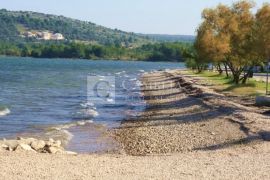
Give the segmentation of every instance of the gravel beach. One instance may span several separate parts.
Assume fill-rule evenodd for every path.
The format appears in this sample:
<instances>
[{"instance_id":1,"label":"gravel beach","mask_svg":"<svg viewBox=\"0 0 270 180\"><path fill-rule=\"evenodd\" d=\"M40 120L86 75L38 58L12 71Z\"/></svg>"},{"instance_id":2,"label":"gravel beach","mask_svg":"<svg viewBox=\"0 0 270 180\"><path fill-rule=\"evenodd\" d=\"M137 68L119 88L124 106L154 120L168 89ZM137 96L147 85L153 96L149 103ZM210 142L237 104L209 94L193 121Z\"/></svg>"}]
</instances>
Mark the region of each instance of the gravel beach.
<instances>
[{"instance_id":1,"label":"gravel beach","mask_svg":"<svg viewBox=\"0 0 270 180\"><path fill-rule=\"evenodd\" d=\"M122 148L121 154L100 154L78 155L54 154L43 154L28 152L8 152L0 149L0 179L99 179L269 179L270 157L270 118L260 113L258 108L245 106L229 99L225 96L214 92L210 89L197 84L192 78L183 76L180 71L163 71L144 74L142 78L142 92L147 103L145 111L135 118L124 120L119 128L112 130L112 135Z\"/></svg>"}]
</instances>

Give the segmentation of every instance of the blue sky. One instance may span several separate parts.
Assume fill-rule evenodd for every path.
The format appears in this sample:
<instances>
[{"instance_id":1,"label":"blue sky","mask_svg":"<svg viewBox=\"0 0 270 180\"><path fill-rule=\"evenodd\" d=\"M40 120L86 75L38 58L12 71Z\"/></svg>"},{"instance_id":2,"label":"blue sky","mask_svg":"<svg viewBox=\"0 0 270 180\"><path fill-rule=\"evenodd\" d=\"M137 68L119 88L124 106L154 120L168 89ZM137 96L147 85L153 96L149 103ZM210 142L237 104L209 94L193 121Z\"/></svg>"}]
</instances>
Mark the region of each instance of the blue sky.
<instances>
[{"instance_id":1,"label":"blue sky","mask_svg":"<svg viewBox=\"0 0 270 180\"><path fill-rule=\"evenodd\" d=\"M116 28L127 31L141 33L179 34L190 35L195 34L195 31L201 21L201 11L207 7L214 7L220 3L231 4L235 0L0 0L0 8L4 8L10 10L27 10L66 16L82 20L90 21L100 25L112 28ZM265 2L270 2L270 0L256 0L257 6L261 6Z\"/></svg>"}]
</instances>

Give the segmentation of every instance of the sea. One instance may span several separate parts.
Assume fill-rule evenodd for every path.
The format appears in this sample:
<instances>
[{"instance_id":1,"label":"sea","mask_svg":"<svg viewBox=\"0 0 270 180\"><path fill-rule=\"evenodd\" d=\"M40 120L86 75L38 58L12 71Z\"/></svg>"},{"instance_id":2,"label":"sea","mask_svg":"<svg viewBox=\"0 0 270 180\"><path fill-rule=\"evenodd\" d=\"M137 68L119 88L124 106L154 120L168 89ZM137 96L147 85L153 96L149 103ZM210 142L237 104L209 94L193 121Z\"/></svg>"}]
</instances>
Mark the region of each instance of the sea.
<instances>
[{"instance_id":1,"label":"sea","mask_svg":"<svg viewBox=\"0 0 270 180\"><path fill-rule=\"evenodd\" d=\"M120 127L122 120L135 118L142 112L146 106L140 91L141 85L140 78L143 73L164 70L185 68L184 63L160 62L128 61L96 60L68 59L43 59L10 57L0 57L0 138L10 139L20 137L52 138L61 140L67 149L81 153L92 153L108 151L116 149L118 145L108 134L111 129Z\"/></svg>"}]
</instances>

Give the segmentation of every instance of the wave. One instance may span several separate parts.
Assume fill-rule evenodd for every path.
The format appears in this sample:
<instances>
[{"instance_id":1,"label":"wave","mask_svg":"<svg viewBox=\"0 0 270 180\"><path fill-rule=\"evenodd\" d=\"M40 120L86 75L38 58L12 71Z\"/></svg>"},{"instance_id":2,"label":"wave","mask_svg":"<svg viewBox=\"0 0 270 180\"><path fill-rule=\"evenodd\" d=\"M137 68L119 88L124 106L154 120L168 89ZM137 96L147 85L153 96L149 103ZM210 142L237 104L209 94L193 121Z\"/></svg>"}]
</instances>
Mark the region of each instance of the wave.
<instances>
[{"instance_id":1,"label":"wave","mask_svg":"<svg viewBox=\"0 0 270 180\"><path fill-rule=\"evenodd\" d=\"M85 109L81 110L78 114L79 114L83 116L83 117L87 116L88 117L95 117L99 116L99 114L96 110L92 109Z\"/></svg>"},{"instance_id":2,"label":"wave","mask_svg":"<svg viewBox=\"0 0 270 180\"><path fill-rule=\"evenodd\" d=\"M89 102L85 102L87 103L81 103L80 106L84 108L90 107L94 107L95 105L96 104Z\"/></svg>"},{"instance_id":3,"label":"wave","mask_svg":"<svg viewBox=\"0 0 270 180\"><path fill-rule=\"evenodd\" d=\"M94 123L92 120L80 120L82 121L78 121L70 123L58 125L54 126L49 128L49 130L56 130L61 131L59 130L69 129L76 126L85 126L83 125Z\"/></svg>"},{"instance_id":4,"label":"wave","mask_svg":"<svg viewBox=\"0 0 270 180\"><path fill-rule=\"evenodd\" d=\"M119 75L125 73L126 73L126 71L123 71L115 73L115 75Z\"/></svg>"},{"instance_id":5,"label":"wave","mask_svg":"<svg viewBox=\"0 0 270 180\"><path fill-rule=\"evenodd\" d=\"M85 125L95 123L91 120L82 120L80 121L74 122L65 124L57 125L50 127L46 129L45 136L50 138L61 139L62 143L65 145L67 145L70 140L75 136L70 132L67 130L73 127L79 126L83 126Z\"/></svg>"},{"instance_id":6,"label":"wave","mask_svg":"<svg viewBox=\"0 0 270 180\"><path fill-rule=\"evenodd\" d=\"M5 116L11 113L11 111L7 108L0 108L0 117L3 116Z\"/></svg>"}]
</instances>

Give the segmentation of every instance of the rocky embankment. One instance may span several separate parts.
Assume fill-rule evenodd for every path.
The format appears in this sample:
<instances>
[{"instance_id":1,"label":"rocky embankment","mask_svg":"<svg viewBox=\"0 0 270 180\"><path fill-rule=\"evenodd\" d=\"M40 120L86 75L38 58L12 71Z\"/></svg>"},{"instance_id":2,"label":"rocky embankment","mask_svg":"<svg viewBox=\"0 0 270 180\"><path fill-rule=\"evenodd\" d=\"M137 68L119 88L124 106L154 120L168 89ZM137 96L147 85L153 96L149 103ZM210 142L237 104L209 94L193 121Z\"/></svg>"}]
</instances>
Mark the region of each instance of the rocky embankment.
<instances>
[{"instance_id":1,"label":"rocky embankment","mask_svg":"<svg viewBox=\"0 0 270 180\"><path fill-rule=\"evenodd\" d=\"M255 109L247 107L232 101L222 94L219 94L208 88L204 88L194 83L192 79L187 78L175 71L160 71L162 72L148 73L142 77L142 92L147 103L146 109L137 118L124 120L119 128L115 129L115 138L123 148L127 154L134 155L161 154L207 150L214 150L244 146L258 143L262 143L270 137L270 117L257 113Z\"/></svg>"},{"instance_id":2,"label":"rocky embankment","mask_svg":"<svg viewBox=\"0 0 270 180\"><path fill-rule=\"evenodd\" d=\"M61 154L76 155L77 153L69 151L66 151L62 145L61 141L57 140L50 139L46 141L33 138L23 138L19 137L15 140L9 140L3 139L5 140L0 141L0 151L22 152L42 153L57 154Z\"/></svg>"}]
</instances>

